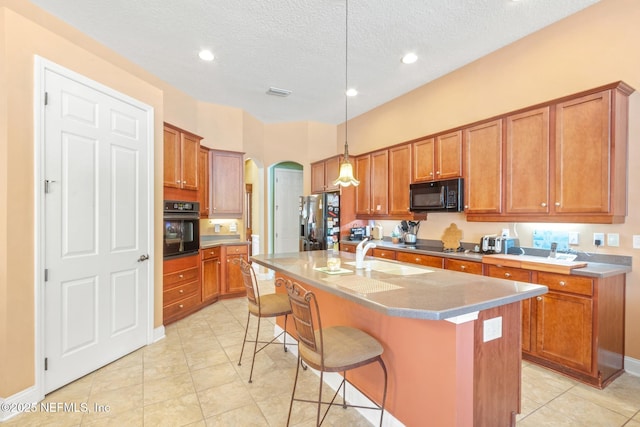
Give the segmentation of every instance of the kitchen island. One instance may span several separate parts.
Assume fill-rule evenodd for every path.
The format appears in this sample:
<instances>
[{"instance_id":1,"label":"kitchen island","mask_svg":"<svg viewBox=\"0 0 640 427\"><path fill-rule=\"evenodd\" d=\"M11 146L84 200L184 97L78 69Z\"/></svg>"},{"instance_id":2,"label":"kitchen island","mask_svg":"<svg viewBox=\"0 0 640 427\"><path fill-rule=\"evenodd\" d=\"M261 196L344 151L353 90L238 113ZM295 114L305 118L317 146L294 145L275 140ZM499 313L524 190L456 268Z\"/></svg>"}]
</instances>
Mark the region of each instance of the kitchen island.
<instances>
[{"instance_id":1,"label":"kitchen island","mask_svg":"<svg viewBox=\"0 0 640 427\"><path fill-rule=\"evenodd\" d=\"M408 426L432 425L443 426L515 426L515 415L520 411L521 327L521 301L547 292L547 287L514 281L466 274L396 262L367 258L368 269L355 270L355 255L343 252L337 253L341 260L340 274L326 272L326 261L332 250L295 253L252 256L253 261L275 271L277 275L298 282L316 293L321 309L323 326L342 324L358 327L376 337L384 347L383 357L389 371L387 410L397 421ZM375 400L381 400L381 373L373 367L363 367L350 374L350 380Z\"/></svg>"}]
</instances>

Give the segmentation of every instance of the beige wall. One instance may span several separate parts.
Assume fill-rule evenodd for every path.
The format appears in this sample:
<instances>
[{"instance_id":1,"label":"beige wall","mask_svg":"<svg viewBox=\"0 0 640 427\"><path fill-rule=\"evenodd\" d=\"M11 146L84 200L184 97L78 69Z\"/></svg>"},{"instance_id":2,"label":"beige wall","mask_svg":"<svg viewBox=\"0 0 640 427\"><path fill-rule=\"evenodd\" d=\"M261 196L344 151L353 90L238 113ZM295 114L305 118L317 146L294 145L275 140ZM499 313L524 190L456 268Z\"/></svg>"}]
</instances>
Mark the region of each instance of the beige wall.
<instances>
[{"instance_id":1,"label":"beige wall","mask_svg":"<svg viewBox=\"0 0 640 427\"><path fill-rule=\"evenodd\" d=\"M162 124L164 120L203 136L205 145L213 148L243 151L254 160L265 177L269 166L282 161L294 161L304 165L340 152L343 144L343 128L315 123L264 124L247 113L235 108L202 103L174 88L24 0L0 0L0 181L0 237L0 272L0 397L5 398L34 385L34 324L33 225L35 217L33 201L33 56L37 54L150 105L155 108L155 221L160 224L162 212ZM355 119L349 123L349 145L353 153L368 151L609 82L623 80L640 90L640 60L635 43L639 38L640 9L635 0L604 0L591 8ZM465 240L476 240L480 235L502 229L502 224L465 223L464 215L434 215L421 227L420 238L440 238L445 227L455 221L465 233ZM640 215L632 209L639 204L640 193L632 184L629 197L631 209L626 224L606 227L578 225L584 242L592 231L621 232L621 247L615 252L633 255L636 265L639 258L631 248L630 235L640 230ZM627 355L640 360L640 311L639 272L628 275L627 334ZM638 142L640 130L637 118L640 113L640 95L634 94L631 100L630 183L638 182ZM161 228L157 227L155 247L155 326L161 325L162 286ZM517 227L522 237L529 234L533 226L521 223ZM263 230L267 230L265 197L261 202ZM309 168L305 168L304 189L310 189ZM267 182L264 178L260 193L267 194ZM385 224L387 235L393 222ZM268 247L263 235L262 246Z\"/></svg>"},{"instance_id":2,"label":"beige wall","mask_svg":"<svg viewBox=\"0 0 640 427\"><path fill-rule=\"evenodd\" d=\"M603 0L592 7L474 62L412 92L349 121L349 152L361 153L452 128L531 105L621 80L640 91L640 60L637 43L640 38L640 3L636 0ZM607 225L563 224L555 226L580 232L580 245L575 249L592 252L595 248L591 244L593 232L620 233L619 248L603 247L597 252L633 256L634 271L627 276L626 333L626 355L640 360L640 268L640 249L632 249L632 234L640 234L640 189L635 183L640 182L640 92L634 92L630 98L629 159L629 212L625 224ZM532 232L536 227L550 228L555 225L533 224L467 223L463 214L430 214L427 221L422 223L418 238L440 240L444 231L453 221L464 232L463 240L469 242L479 241L480 236L500 232L503 227L515 227L524 246L531 246ZM382 221L385 235L389 235L397 221Z\"/></svg>"}]
</instances>

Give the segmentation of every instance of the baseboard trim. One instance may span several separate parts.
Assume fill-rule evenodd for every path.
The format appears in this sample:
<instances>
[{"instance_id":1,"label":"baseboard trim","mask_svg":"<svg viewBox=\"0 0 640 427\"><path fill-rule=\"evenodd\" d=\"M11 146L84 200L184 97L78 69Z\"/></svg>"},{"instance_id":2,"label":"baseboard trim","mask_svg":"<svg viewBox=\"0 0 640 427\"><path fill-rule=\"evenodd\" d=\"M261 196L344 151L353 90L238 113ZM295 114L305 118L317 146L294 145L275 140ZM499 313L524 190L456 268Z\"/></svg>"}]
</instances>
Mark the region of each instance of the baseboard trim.
<instances>
[{"instance_id":1,"label":"baseboard trim","mask_svg":"<svg viewBox=\"0 0 640 427\"><path fill-rule=\"evenodd\" d=\"M166 337L165 333L165 329L164 325L162 325L158 327L153 329L153 332L152 343L158 342Z\"/></svg>"},{"instance_id":2,"label":"baseboard trim","mask_svg":"<svg viewBox=\"0 0 640 427\"><path fill-rule=\"evenodd\" d=\"M364 406L375 406L375 404L365 395L358 390L347 381L346 394L346 401L350 404ZM379 425L380 413L376 410L371 410L358 408L354 408L366 419L374 425ZM335 373L324 373L324 382L335 391L339 386L342 380L342 375ZM383 418L383 427L405 427L403 423L396 419L392 414L385 410ZM297 358L298 354L298 349L297 345L288 348L289 352ZM274 336L278 336L284 329L276 324L274 328ZM295 338L287 333L287 342L298 342ZM319 376L319 372L309 367L308 370ZM277 339L281 342L283 341L282 337ZM342 396L342 392L338 395Z\"/></svg>"},{"instance_id":3,"label":"baseboard trim","mask_svg":"<svg viewBox=\"0 0 640 427\"><path fill-rule=\"evenodd\" d=\"M19 414L27 412L33 412L38 410L39 403L34 403L40 401L42 398L37 388L33 386L11 396L6 399L0 398L0 424Z\"/></svg>"},{"instance_id":4,"label":"baseboard trim","mask_svg":"<svg viewBox=\"0 0 640 427\"><path fill-rule=\"evenodd\" d=\"M640 360L625 356L624 361L625 372L629 373L629 374L640 377Z\"/></svg>"}]
</instances>

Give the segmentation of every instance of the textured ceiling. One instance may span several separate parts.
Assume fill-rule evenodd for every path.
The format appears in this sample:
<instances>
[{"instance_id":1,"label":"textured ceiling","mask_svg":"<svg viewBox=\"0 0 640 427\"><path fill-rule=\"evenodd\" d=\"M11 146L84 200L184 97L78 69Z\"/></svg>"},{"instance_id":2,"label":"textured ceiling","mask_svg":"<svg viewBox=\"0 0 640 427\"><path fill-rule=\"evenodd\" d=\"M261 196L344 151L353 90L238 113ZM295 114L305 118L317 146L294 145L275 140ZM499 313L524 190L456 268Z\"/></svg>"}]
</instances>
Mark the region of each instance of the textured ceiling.
<instances>
[{"instance_id":1,"label":"textured ceiling","mask_svg":"<svg viewBox=\"0 0 640 427\"><path fill-rule=\"evenodd\" d=\"M345 0L30 0L39 6L198 100L241 108L265 123L309 120L335 124L343 122L345 117ZM348 87L355 87L360 94L347 102L350 119L590 5L599 0L365 0L349 0ZM270 86L293 90L288 98L270 96L265 93ZM197 55L201 48L209 48L217 56L213 62L202 62ZM411 50L420 57L414 65L401 64L400 57Z\"/></svg>"}]
</instances>

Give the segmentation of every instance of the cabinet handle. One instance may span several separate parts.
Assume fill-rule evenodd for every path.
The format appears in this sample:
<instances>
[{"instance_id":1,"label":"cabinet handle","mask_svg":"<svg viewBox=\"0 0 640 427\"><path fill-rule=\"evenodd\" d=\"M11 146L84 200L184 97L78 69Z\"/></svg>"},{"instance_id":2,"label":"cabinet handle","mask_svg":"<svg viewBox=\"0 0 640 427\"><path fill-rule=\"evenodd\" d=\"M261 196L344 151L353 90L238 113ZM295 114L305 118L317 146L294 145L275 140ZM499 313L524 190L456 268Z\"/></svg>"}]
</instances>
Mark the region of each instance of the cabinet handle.
<instances>
[{"instance_id":1,"label":"cabinet handle","mask_svg":"<svg viewBox=\"0 0 640 427\"><path fill-rule=\"evenodd\" d=\"M542 297L540 296L538 296L537 299L538 301L542 301Z\"/></svg>"},{"instance_id":2,"label":"cabinet handle","mask_svg":"<svg viewBox=\"0 0 640 427\"><path fill-rule=\"evenodd\" d=\"M468 209L469 207L469 205L464 205L464 209Z\"/></svg>"},{"instance_id":3,"label":"cabinet handle","mask_svg":"<svg viewBox=\"0 0 640 427\"><path fill-rule=\"evenodd\" d=\"M565 281L561 281L559 282L560 286L565 286L566 285Z\"/></svg>"},{"instance_id":4,"label":"cabinet handle","mask_svg":"<svg viewBox=\"0 0 640 427\"><path fill-rule=\"evenodd\" d=\"M440 171L436 171L436 174L439 175L440 175Z\"/></svg>"},{"instance_id":5,"label":"cabinet handle","mask_svg":"<svg viewBox=\"0 0 640 427\"><path fill-rule=\"evenodd\" d=\"M543 202L541 203L541 207L546 207L547 205L547 203Z\"/></svg>"},{"instance_id":6,"label":"cabinet handle","mask_svg":"<svg viewBox=\"0 0 640 427\"><path fill-rule=\"evenodd\" d=\"M461 265L460 268L461 270L465 270L466 268L466 266L465 265Z\"/></svg>"},{"instance_id":7,"label":"cabinet handle","mask_svg":"<svg viewBox=\"0 0 640 427\"><path fill-rule=\"evenodd\" d=\"M506 274L505 272L505 277L508 277L506 278L511 277L511 274L507 272Z\"/></svg>"},{"instance_id":8,"label":"cabinet handle","mask_svg":"<svg viewBox=\"0 0 640 427\"><path fill-rule=\"evenodd\" d=\"M184 307L183 304L180 304L179 307L181 309Z\"/></svg>"},{"instance_id":9,"label":"cabinet handle","mask_svg":"<svg viewBox=\"0 0 640 427\"><path fill-rule=\"evenodd\" d=\"M179 291L180 294L183 294L184 292L183 288L182 290L181 288Z\"/></svg>"},{"instance_id":10,"label":"cabinet handle","mask_svg":"<svg viewBox=\"0 0 640 427\"><path fill-rule=\"evenodd\" d=\"M176 183L179 184L182 182L179 180L177 180Z\"/></svg>"},{"instance_id":11,"label":"cabinet handle","mask_svg":"<svg viewBox=\"0 0 640 427\"><path fill-rule=\"evenodd\" d=\"M179 277L181 279L184 277L183 274L180 274Z\"/></svg>"},{"instance_id":12,"label":"cabinet handle","mask_svg":"<svg viewBox=\"0 0 640 427\"><path fill-rule=\"evenodd\" d=\"M560 206L560 202L556 202L555 205L556 206L560 207L558 206Z\"/></svg>"}]
</instances>

